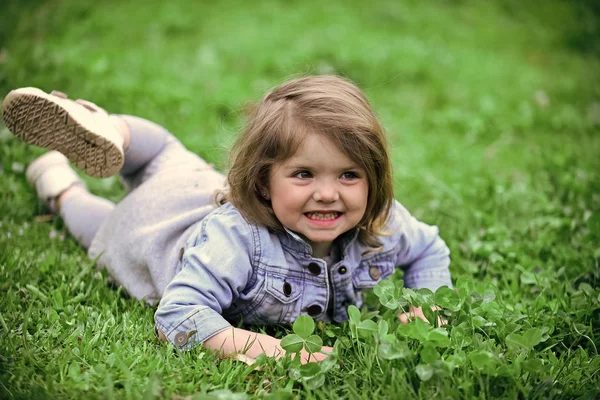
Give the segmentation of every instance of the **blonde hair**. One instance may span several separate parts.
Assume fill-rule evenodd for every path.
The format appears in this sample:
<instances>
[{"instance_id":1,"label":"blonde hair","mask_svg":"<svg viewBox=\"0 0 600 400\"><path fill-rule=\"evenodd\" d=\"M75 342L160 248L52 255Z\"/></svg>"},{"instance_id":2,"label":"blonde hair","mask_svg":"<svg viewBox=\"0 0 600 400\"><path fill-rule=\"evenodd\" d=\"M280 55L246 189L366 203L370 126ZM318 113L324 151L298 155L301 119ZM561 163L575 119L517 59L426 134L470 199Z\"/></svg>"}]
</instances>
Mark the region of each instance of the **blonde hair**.
<instances>
[{"instance_id":1,"label":"blonde hair","mask_svg":"<svg viewBox=\"0 0 600 400\"><path fill-rule=\"evenodd\" d=\"M386 138L381 125L363 93L352 82L336 76L308 76L287 81L266 94L260 103L251 113L247 126L236 141L231 152L228 179L228 189L222 193L221 203L230 202L240 211L249 222L261 224L274 231L282 231L283 227L274 214L269 202L261 196L261 188L268 187L269 174L272 166L292 157L306 136L315 133L327 138L337 148L365 170L369 187L366 211L359 225L359 240L374 249L381 245L376 236L385 234L383 229L388 217L393 199L392 176Z\"/></svg>"}]
</instances>

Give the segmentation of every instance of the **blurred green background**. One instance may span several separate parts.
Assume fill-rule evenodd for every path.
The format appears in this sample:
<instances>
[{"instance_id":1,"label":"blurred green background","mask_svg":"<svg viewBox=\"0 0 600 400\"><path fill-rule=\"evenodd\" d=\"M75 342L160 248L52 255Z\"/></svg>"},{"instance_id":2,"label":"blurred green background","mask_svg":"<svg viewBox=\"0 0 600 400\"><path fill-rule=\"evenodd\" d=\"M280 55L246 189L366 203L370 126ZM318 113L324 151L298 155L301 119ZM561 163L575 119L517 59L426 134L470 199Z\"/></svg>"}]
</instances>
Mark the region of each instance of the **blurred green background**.
<instances>
[{"instance_id":1,"label":"blurred green background","mask_svg":"<svg viewBox=\"0 0 600 400\"><path fill-rule=\"evenodd\" d=\"M596 1L382 1L372 2L260 1L254 2L232 1L9 1L3 6L0 33L0 96L19 86L36 86L48 91L58 89L73 97L92 100L113 113L135 114L164 125L189 147L225 171L227 164L227 150L244 122L244 108L260 99L267 90L291 77L309 73L344 75L357 83L366 93L387 130L392 148L397 196L419 216L442 225L445 218L462 219L464 209L477 202L484 191L506 186L535 195L535 182L546 177L547 165L571 164L591 175L597 171L599 104L600 7ZM21 162L40 154L34 149L20 147L5 137L5 142L15 147L3 155L4 166L12 165L11 150ZM115 199L119 189L109 181L91 187ZM525 203L506 210L521 219L532 212Z\"/></svg>"},{"instance_id":2,"label":"blurred green background","mask_svg":"<svg viewBox=\"0 0 600 400\"><path fill-rule=\"evenodd\" d=\"M113 112L136 114L163 124L205 157L218 162L241 123L241 110L246 103L257 101L265 91L289 77L307 73L337 73L349 77L365 90L390 133L390 141L397 149L398 176L418 174L433 164L451 168L439 168L445 182L473 172L463 168L483 168L504 175L524 164L523 154L536 150L522 138L538 134L552 142L582 140L574 129L562 129L571 122L576 130L584 127L598 94L598 58L600 44L596 2L515 1L477 2L459 1L317 2L305 1L216 2L175 1L10 1L3 6L0 42L3 48L0 81L0 95L15 87L28 85L61 90L75 97L89 98ZM461 166L472 155L494 143L495 154Z\"/></svg>"}]
</instances>

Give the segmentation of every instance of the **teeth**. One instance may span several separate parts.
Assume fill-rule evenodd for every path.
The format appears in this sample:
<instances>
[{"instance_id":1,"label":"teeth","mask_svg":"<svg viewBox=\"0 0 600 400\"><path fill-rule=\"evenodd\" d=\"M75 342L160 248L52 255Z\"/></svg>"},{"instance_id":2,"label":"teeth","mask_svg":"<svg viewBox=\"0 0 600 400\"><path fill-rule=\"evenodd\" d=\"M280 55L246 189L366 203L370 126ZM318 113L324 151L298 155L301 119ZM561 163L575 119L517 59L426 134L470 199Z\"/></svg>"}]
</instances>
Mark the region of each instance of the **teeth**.
<instances>
[{"instance_id":1,"label":"teeth","mask_svg":"<svg viewBox=\"0 0 600 400\"><path fill-rule=\"evenodd\" d=\"M321 220L331 220L336 218L338 214L337 212L325 213L311 212L313 213L307 213L307 215L310 219Z\"/></svg>"}]
</instances>

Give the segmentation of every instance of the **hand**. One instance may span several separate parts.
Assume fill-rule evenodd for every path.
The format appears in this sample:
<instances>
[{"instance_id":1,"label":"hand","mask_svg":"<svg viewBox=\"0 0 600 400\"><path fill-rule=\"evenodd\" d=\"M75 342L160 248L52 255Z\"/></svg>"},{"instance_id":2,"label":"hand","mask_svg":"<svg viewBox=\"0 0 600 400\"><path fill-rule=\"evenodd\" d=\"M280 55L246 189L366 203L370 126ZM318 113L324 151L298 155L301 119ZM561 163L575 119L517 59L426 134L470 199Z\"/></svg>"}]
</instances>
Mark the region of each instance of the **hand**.
<instances>
[{"instance_id":1,"label":"hand","mask_svg":"<svg viewBox=\"0 0 600 400\"><path fill-rule=\"evenodd\" d=\"M325 359L333 352L333 347L323 346L322 345L321 352L309 354L304 348L300 353L301 364L305 364L311 362L317 362L321 361ZM329 353L327 354L320 353L322 352Z\"/></svg>"},{"instance_id":2,"label":"hand","mask_svg":"<svg viewBox=\"0 0 600 400\"><path fill-rule=\"evenodd\" d=\"M287 353L279 346L280 340L264 334L255 333L238 328L232 328L221 332L215 335L204 342L204 346L213 350L217 350L225 356L232 356L241 361L252 364L258 355L264 353L277 359L282 357ZM333 347L322 346L321 351L330 354L315 353L311 354L307 352L303 349L300 354L302 365L311 362L318 362L327 358L333 351ZM166 342L167 338L159 329L157 332L159 340ZM243 354L243 357L239 357L238 354ZM243 352L239 353L242 348Z\"/></svg>"},{"instance_id":3,"label":"hand","mask_svg":"<svg viewBox=\"0 0 600 400\"><path fill-rule=\"evenodd\" d=\"M430 323L424 315L421 307L415 307L411 305L409 307L409 312L400 314L397 316L402 324L406 324L412 319L419 318L428 323ZM441 326L447 323L447 321L438 315L438 326ZM433 307L432 310L441 310L441 308L437 307Z\"/></svg>"}]
</instances>

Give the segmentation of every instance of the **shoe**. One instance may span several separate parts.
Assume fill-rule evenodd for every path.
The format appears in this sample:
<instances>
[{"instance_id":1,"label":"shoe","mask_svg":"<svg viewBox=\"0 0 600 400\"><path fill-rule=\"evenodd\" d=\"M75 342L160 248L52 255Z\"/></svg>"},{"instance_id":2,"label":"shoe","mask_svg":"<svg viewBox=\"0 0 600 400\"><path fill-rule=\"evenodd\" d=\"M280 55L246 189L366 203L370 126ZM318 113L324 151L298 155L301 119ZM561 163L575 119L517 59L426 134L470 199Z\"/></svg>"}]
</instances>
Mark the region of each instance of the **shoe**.
<instances>
[{"instance_id":1,"label":"shoe","mask_svg":"<svg viewBox=\"0 0 600 400\"><path fill-rule=\"evenodd\" d=\"M14 90L8 93L2 104L3 120L8 129L16 136L30 144L61 152L74 164L90 176L102 178L114 175L121 169L124 160L123 143L123 136L112 123L106 111L92 103L83 100L71 101L63 93L55 91L48 94L39 89L29 87Z\"/></svg>"},{"instance_id":2,"label":"shoe","mask_svg":"<svg viewBox=\"0 0 600 400\"><path fill-rule=\"evenodd\" d=\"M80 185L85 188L84 183L70 166L67 158L62 154L56 151L51 151L34 160L28 167L26 171L26 178L30 186L34 188L40 201L47 205L54 214L58 211L55 202L56 198L67 189L75 185Z\"/></svg>"}]
</instances>

